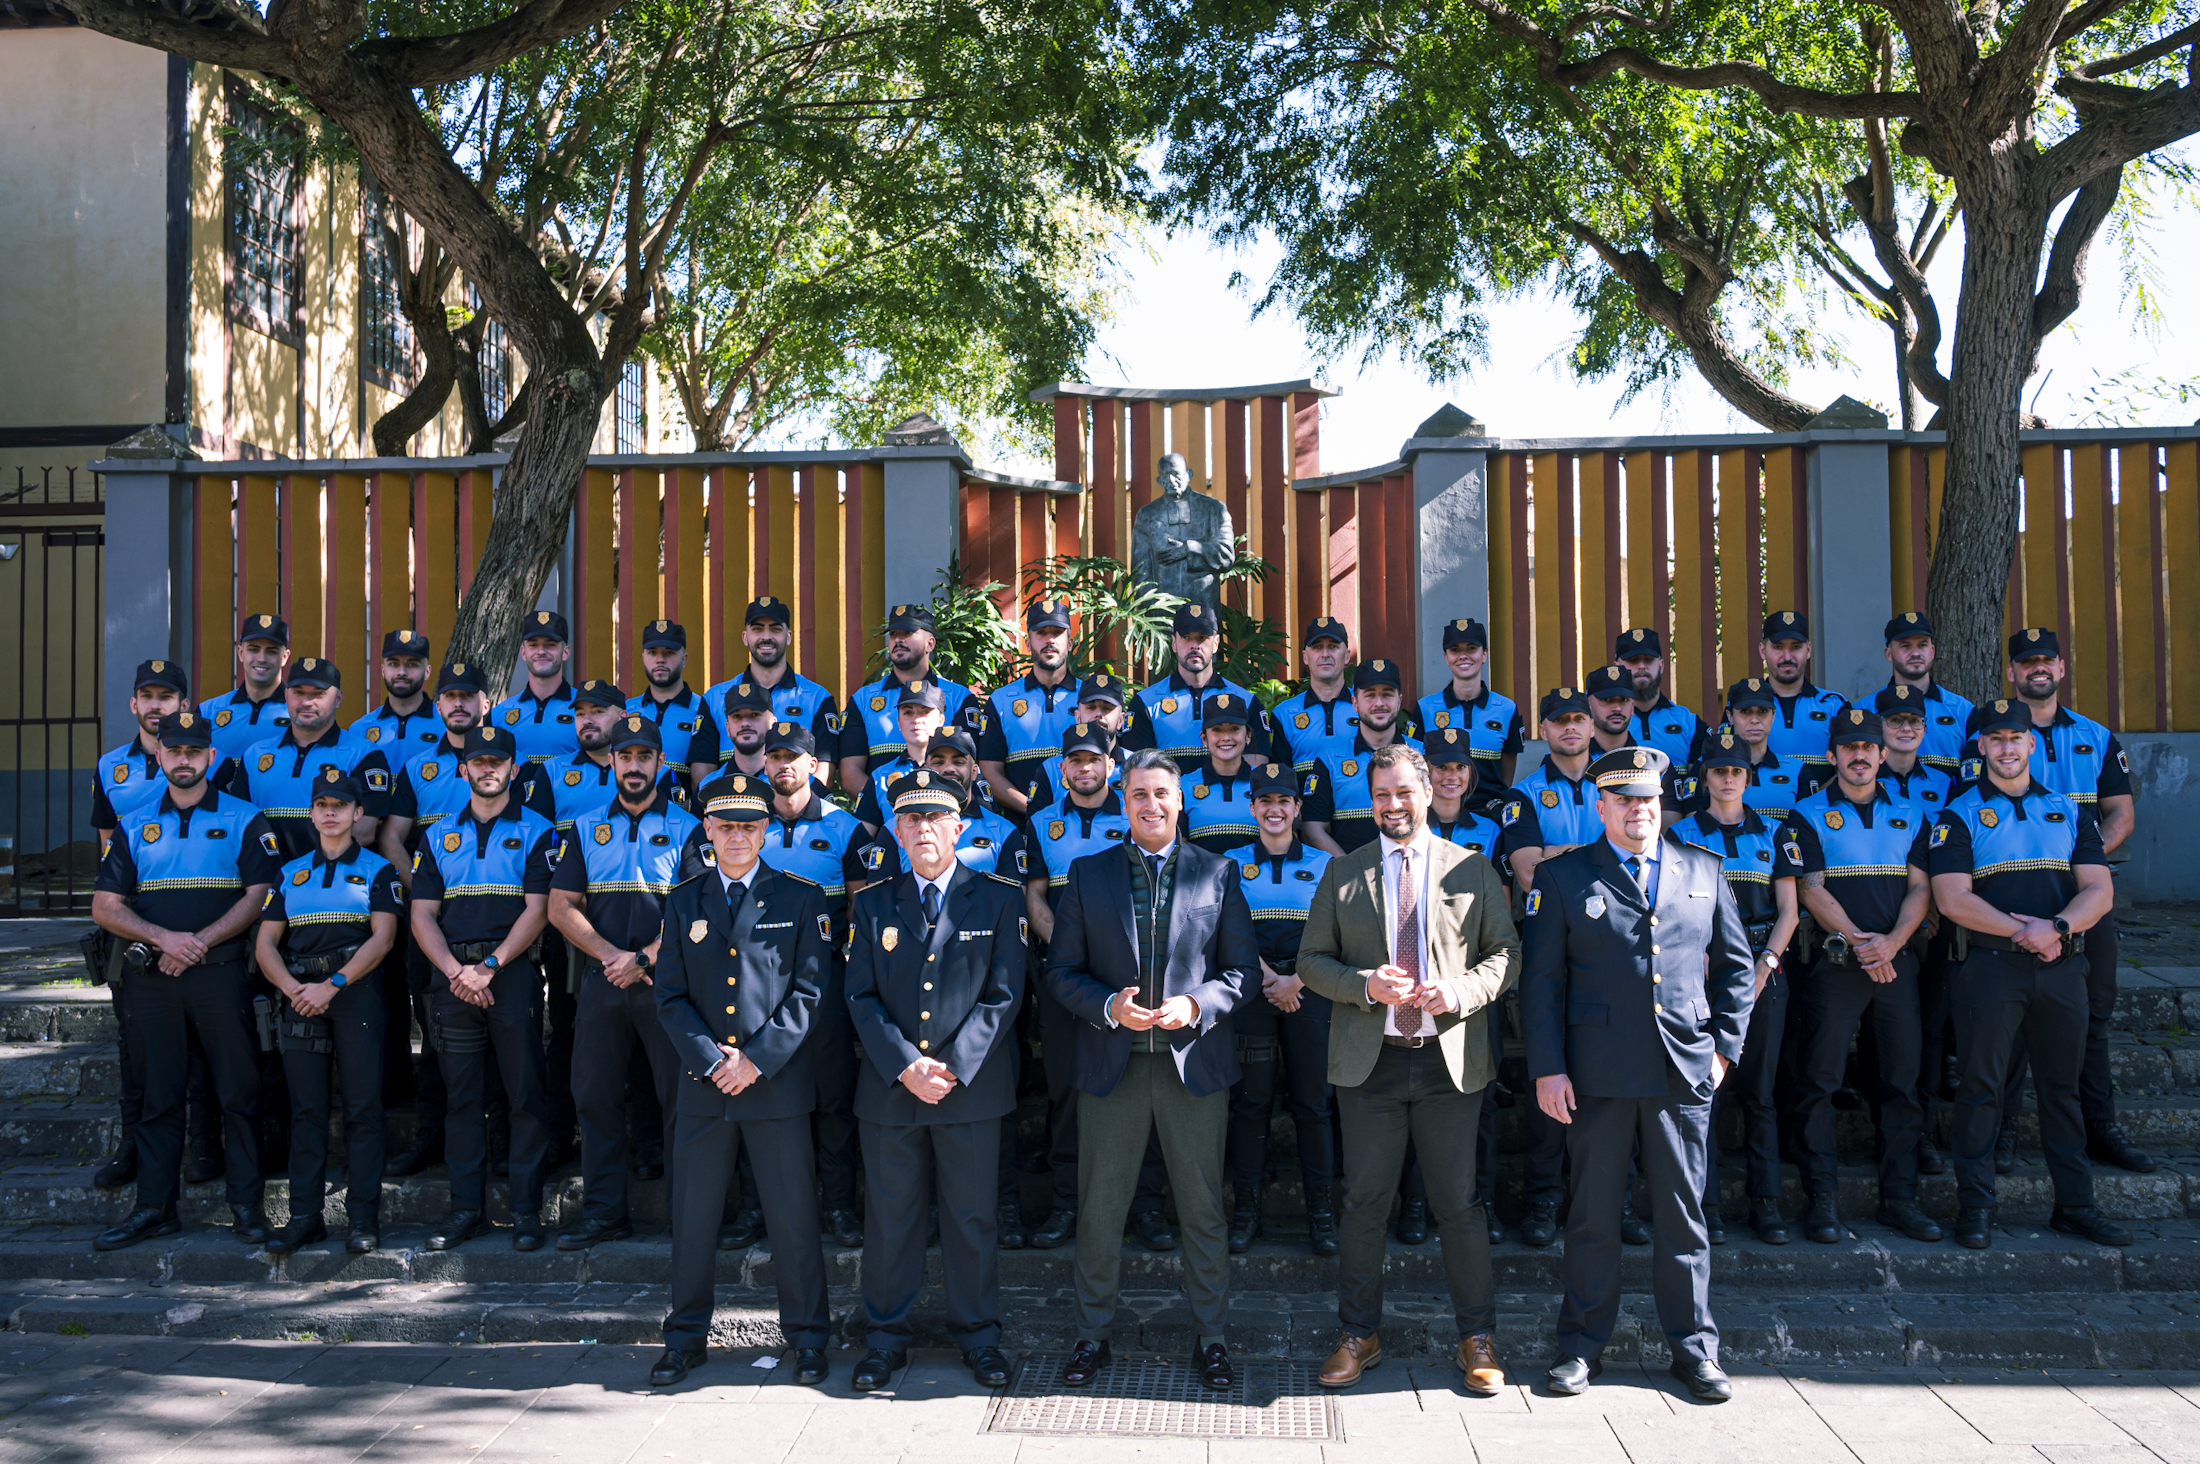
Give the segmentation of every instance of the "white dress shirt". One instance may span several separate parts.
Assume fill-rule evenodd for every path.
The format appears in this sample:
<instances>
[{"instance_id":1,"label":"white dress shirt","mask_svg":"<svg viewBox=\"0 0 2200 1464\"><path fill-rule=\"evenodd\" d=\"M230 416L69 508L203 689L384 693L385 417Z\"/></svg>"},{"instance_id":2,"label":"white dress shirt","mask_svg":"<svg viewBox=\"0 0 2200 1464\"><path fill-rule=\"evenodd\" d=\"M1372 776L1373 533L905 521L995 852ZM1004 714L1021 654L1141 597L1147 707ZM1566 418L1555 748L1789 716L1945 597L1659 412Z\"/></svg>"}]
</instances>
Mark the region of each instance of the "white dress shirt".
<instances>
[{"instance_id":1,"label":"white dress shirt","mask_svg":"<svg viewBox=\"0 0 2200 1464\"><path fill-rule=\"evenodd\" d=\"M1429 908L1428 889L1434 838L1425 823L1414 840L1402 844L1385 835L1379 836L1382 849L1384 887L1387 898L1384 919L1390 962L1398 965L1398 913L1402 907L1399 880L1404 864L1401 855L1409 850L1414 858L1415 906L1418 913L1419 947L1419 968L1424 985L1432 979L1428 934ZM1399 1036L1396 1005L1385 1009L1385 1035ZM1425 1014L1420 1035L1433 1035L1433 1018Z\"/></svg>"},{"instance_id":2,"label":"white dress shirt","mask_svg":"<svg viewBox=\"0 0 2200 1464\"><path fill-rule=\"evenodd\" d=\"M941 908L944 914L944 902L948 884L957 866L957 861L951 860L947 867L936 878L928 879L920 875L916 876L918 888L917 892L920 909L922 908L924 892L929 889L937 889L940 893Z\"/></svg>"},{"instance_id":3,"label":"white dress shirt","mask_svg":"<svg viewBox=\"0 0 2200 1464\"><path fill-rule=\"evenodd\" d=\"M745 891L753 892L753 884L757 871L763 866L760 859L751 865L746 874L737 879L730 875L721 867L716 870L721 881L722 892L730 898L730 891L735 884L741 885Z\"/></svg>"}]
</instances>

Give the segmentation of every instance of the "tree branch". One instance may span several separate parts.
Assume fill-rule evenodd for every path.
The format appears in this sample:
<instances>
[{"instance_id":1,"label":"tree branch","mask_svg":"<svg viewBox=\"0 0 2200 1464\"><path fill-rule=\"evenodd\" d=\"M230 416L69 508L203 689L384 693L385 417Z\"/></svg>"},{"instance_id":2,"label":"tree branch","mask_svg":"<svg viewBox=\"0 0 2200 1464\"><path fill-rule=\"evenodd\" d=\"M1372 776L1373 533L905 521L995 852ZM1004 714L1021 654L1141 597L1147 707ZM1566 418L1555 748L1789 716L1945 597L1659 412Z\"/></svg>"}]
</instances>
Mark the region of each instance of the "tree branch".
<instances>
[{"instance_id":1,"label":"tree branch","mask_svg":"<svg viewBox=\"0 0 2200 1464\"><path fill-rule=\"evenodd\" d=\"M2077 192L2054 236L2042 286L2033 303L2032 330L2035 359L2039 343L2075 311L2083 295L2089 246L2110 215L2120 188L2122 169L2099 176Z\"/></svg>"},{"instance_id":2,"label":"tree branch","mask_svg":"<svg viewBox=\"0 0 2200 1464\"><path fill-rule=\"evenodd\" d=\"M178 19L160 10L122 0L61 0L63 7L85 27L119 39L206 63L288 78L286 48L266 34L260 16L228 0L196 0L195 7L215 12L200 19Z\"/></svg>"},{"instance_id":3,"label":"tree branch","mask_svg":"<svg viewBox=\"0 0 2200 1464\"><path fill-rule=\"evenodd\" d=\"M2179 86L2167 83L2130 106L2099 110L2075 132L2039 157L2035 175L2040 205L2050 209L2070 192L2080 190L2105 174L2119 170L2124 163L2200 131L2200 82ZM2192 69L2200 72L2200 50L2196 50Z\"/></svg>"},{"instance_id":4,"label":"tree branch","mask_svg":"<svg viewBox=\"0 0 2200 1464\"><path fill-rule=\"evenodd\" d=\"M1620 47L1582 61L1546 65L1546 74L1559 85L1574 87L1623 71L1676 89L1700 91L1735 88L1748 89L1774 111L1832 119L1895 118L1913 116L1924 104L1915 92L1836 93L1788 84L1765 68L1752 63L1730 62L1698 67L1678 66L1663 62L1633 48Z\"/></svg>"},{"instance_id":5,"label":"tree branch","mask_svg":"<svg viewBox=\"0 0 2200 1464\"><path fill-rule=\"evenodd\" d=\"M380 37L361 43L352 53L364 59L385 61L406 86L419 87L458 80L496 68L536 48L567 38L605 21L621 7L625 0L530 0L518 10L488 25L445 35L414 37Z\"/></svg>"}]
</instances>

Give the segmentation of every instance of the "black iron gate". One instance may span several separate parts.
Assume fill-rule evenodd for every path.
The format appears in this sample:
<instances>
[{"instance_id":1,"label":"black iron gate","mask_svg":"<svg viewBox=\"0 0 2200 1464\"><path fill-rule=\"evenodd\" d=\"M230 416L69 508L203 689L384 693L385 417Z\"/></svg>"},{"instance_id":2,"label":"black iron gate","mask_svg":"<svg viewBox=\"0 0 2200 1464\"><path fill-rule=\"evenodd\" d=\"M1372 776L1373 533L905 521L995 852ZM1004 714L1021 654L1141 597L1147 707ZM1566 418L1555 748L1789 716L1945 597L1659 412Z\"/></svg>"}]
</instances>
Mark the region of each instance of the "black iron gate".
<instances>
[{"instance_id":1,"label":"black iron gate","mask_svg":"<svg viewBox=\"0 0 2200 1464\"><path fill-rule=\"evenodd\" d=\"M99 845L91 823L92 796L101 737L103 483L81 469L16 470L14 483L0 490L0 615L18 629L0 637L0 917L81 912L89 907Z\"/></svg>"}]
</instances>

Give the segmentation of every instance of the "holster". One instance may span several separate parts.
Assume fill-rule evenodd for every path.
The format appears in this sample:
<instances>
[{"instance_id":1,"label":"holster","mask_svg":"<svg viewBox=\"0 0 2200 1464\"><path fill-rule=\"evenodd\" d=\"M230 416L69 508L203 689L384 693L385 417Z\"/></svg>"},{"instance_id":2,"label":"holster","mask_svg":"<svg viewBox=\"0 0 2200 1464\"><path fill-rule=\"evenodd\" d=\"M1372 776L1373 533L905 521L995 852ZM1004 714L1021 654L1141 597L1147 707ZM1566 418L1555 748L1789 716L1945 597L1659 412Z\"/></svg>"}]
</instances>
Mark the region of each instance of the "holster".
<instances>
[{"instance_id":1,"label":"holster","mask_svg":"<svg viewBox=\"0 0 2200 1464\"><path fill-rule=\"evenodd\" d=\"M333 1054L333 1025L327 1017L306 1017L286 1007L279 1019L279 1045L283 1052L299 1052L321 1055Z\"/></svg>"},{"instance_id":2,"label":"holster","mask_svg":"<svg viewBox=\"0 0 2200 1464\"><path fill-rule=\"evenodd\" d=\"M278 1050L279 1039L275 998L267 995L257 995L252 1000L254 1019L259 1048L262 1053L272 1053Z\"/></svg>"}]
</instances>

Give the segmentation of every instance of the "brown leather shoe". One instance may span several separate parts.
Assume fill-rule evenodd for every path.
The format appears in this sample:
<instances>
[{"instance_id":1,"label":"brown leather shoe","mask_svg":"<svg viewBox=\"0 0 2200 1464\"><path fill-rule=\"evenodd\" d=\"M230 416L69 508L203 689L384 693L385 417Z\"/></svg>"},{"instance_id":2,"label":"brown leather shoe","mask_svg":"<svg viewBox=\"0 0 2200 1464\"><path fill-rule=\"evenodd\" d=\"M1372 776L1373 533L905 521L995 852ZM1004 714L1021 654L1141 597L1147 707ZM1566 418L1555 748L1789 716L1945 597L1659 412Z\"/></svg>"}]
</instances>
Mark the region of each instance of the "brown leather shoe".
<instances>
[{"instance_id":1,"label":"brown leather shoe","mask_svg":"<svg viewBox=\"0 0 2200 1464\"><path fill-rule=\"evenodd\" d=\"M1477 1334L1461 1340L1455 1359L1463 1375L1463 1385L1468 1393L1480 1396L1497 1396L1506 1384L1505 1372L1495 1353L1492 1337L1488 1334Z\"/></svg>"},{"instance_id":2,"label":"brown leather shoe","mask_svg":"<svg viewBox=\"0 0 2200 1464\"><path fill-rule=\"evenodd\" d=\"M1378 1336L1373 1334L1363 1338L1346 1333L1342 1336L1336 1348L1326 1361L1318 1375L1320 1385L1329 1388L1347 1388L1357 1383L1365 1372L1379 1365L1384 1356Z\"/></svg>"}]
</instances>

